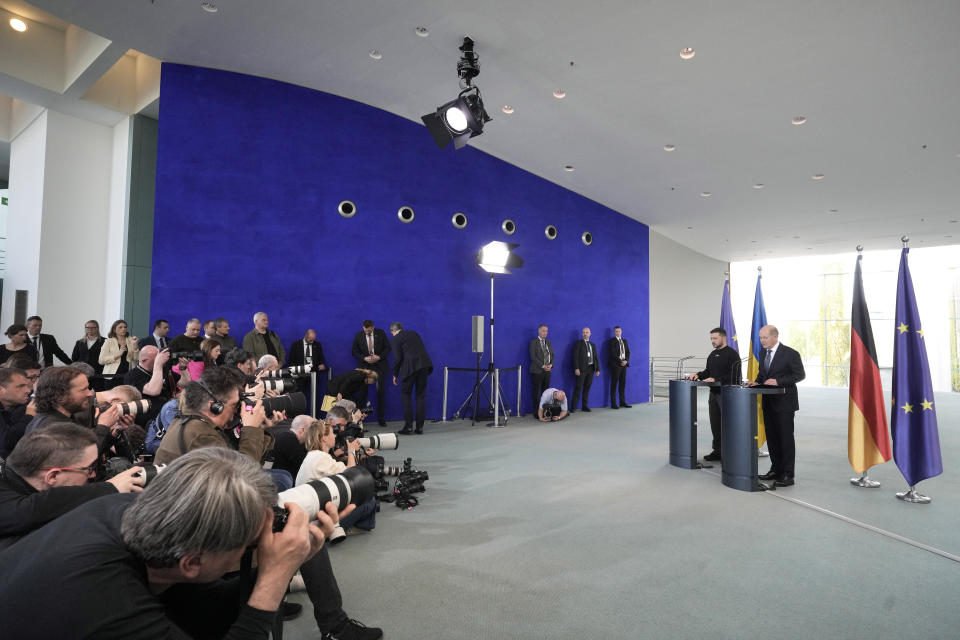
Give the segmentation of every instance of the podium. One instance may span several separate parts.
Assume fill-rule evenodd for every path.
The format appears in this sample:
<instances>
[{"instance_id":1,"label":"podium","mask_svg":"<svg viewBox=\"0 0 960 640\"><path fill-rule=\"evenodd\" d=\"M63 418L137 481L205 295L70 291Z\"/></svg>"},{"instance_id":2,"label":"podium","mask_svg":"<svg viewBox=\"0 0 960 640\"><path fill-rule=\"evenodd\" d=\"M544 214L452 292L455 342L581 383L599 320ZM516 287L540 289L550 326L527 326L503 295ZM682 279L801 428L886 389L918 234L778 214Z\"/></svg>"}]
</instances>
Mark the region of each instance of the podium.
<instances>
[{"instance_id":1,"label":"podium","mask_svg":"<svg viewBox=\"0 0 960 640\"><path fill-rule=\"evenodd\" d=\"M669 381L669 425L670 429L669 460L671 465L687 469L695 469L701 467L697 460L697 387L715 387L721 384L717 382L705 382L679 379Z\"/></svg>"},{"instance_id":2,"label":"podium","mask_svg":"<svg viewBox=\"0 0 960 640\"><path fill-rule=\"evenodd\" d=\"M744 387L733 385L723 386L721 402L723 420L721 436L722 456L722 484L741 491L761 491L758 480L758 418L757 399L760 395L785 394L787 389L780 387Z\"/></svg>"}]
</instances>

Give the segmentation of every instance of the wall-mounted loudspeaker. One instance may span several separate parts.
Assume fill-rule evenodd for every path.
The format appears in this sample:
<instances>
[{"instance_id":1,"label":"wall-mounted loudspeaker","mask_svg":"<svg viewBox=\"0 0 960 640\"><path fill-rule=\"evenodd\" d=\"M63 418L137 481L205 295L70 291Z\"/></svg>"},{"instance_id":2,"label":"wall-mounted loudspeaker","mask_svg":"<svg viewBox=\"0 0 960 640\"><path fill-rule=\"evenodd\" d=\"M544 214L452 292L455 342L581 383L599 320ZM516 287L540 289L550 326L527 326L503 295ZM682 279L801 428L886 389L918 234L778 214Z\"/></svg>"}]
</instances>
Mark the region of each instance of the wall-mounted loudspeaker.
<instances>
[{"instance_id":1,"label":"wall-mounted loudspeaker","mask_svg":"<svg viewBox=\"0 0 960 640\"><path fill-rule=\"evenodd\" d=\"M338 212L341 216L345 218L349 218L353 217L356 213L356 207L353 202L348 200L343 200L338 206Z\"/></svg>"},{"instance_id":2,"label":"wall-mounted loudspeaker","mask_svg":"<svg viewBox=\"0 0 960 640\"><path fill-rule=\"evenodd\" d=\"M584 231L581 236L581 239L584 245L589 246L592 244L593 240L592 234L588 231Z\"/></svg>"},{"instance_id":3,"label":"wall-mounted loudspeaker","mask_svg":"<svg viewBox=\"0 0 960 640\"><path fill-rule=\"evenodd\" d=\"M471 326L472 332L472 353L484 353L484 316L472 316Z\"/></svg>"},{"instance_id":4,"label":"wall-mounted loudspeaker","mask_svg":"<svg viewBox=\"0 0 960 640\"><path fill-rule=\"evenodd\" d=\"M505 219L502 223L501 227L504 233L508 235L513 235L516 230L516 225L514 221L510 219Z\"/></svg>"},{"instance_id":5,"label":"wall-mounted loudspeaker","mask_svg":"<svg viewBox=\"0 0 960 640\"><path fill-rule=\"evenodd\" d=\"M404 223L409 223L413 221L415 216L414 211L410 206L404 206L399 209L397 214L400 221Z\"/></svg>"},{"instance_id":6,"label":"wall-mounted loudspeaker","mask_svg":"<svg viewBox=\"0 0 960 640\"><path fill-rule=\"evenodd\" d=\"M552 240L556 239L558 233L557 228L553 225L548 225L545 229L545 235L547 239Z\"/></svg>"},{"instance_id":7,"label":"wall-mounted loudspeaker","mask_svg":"<svg viewBox=\"0 0 960 640\"><path fill-rule=\"evenodd\" d=\"M463 213L459 212L454 214L452 218L452 222L453 226L457 229L464 229L467 225L467 216Z\"/></svg>"}]
</instances>

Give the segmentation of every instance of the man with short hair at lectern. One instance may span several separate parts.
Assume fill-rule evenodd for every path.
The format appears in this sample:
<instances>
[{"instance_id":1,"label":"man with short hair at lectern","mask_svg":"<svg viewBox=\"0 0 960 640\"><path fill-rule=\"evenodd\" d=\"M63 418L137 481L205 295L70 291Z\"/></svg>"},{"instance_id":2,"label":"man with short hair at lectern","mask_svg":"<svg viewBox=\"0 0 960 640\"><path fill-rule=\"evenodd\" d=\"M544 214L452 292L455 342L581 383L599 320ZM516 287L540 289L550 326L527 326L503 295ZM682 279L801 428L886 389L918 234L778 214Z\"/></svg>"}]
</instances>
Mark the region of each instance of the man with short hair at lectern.
<instances>
[{"instance_id":1,"label":"man with short hair at lectern","mask_svg":"<svg viewBox=\"0 0 960 640\"><path fill-rule=\"evenodd\" d=\"M747 385L754 386L760 384L785 388L786 394L763 395L762 404L765 429L771 463L771 470L758 478L768 480L773 479L776 487L792 486L795 482L794 477L795 443L794 438L794 414L799 408L796 384L806 377L800 354L795 350L779 342L779 333L774 325L765 325L759 332L759 338L764 349L757 378Z\"/></svg>"},{"instance_id":2,"label":"man with short hair at lectern","mask_svg":"<svg viewBox=\"0 0 960 640\"><path fill-rule=\"evenodd\" d=\"M719 382L723 385L738 384L741 379L739 354L731 347L727 345L727 332L722 328L718 327L711 330L710 337L711 344L715 349L707 356L706 367L703 371L689 375L688 379L708 382ZM712 452L704 457L704 461L720 461L722 456L721 447L721 432L722 426L721 403L721 386L710 387L709 404L709 412L712 435Z\"/></svg>"}]
</instances>

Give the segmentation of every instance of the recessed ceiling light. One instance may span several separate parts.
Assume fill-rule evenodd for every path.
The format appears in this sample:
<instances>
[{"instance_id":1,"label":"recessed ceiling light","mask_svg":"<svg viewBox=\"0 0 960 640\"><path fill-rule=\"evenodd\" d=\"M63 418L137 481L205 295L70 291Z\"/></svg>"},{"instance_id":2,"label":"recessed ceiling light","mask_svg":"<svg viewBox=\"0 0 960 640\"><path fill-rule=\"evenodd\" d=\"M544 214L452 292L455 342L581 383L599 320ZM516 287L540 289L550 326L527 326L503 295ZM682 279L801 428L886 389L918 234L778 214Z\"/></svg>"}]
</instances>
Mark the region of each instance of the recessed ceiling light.
<instances>
[{"instance_id":1,"label":"recessed ceiling light","mask_svg":"<svg viewBox=\"0 0 960 640\"><path fill-rule=\"evenodd\" d=\"M794 239L798 239L801 237L798 235L794 235L793 237Z\"/></svg>"},{"instance_id":2,"label":"recessed ceiling light","mask_svg":"<svg viewBox=\"0 0 960 640\"><path fill-rule=\"evenodd\" d=\"M369 52L369 57L375 60L379 60L383 57L380 51L376 49L371 49Z\"/></svg>"},{"instance_id":3,"label":"recessed ceiling light","mask_svg":"<svg viewBox=\"0 0 960 640\"><path fill-rule=\"evenodd\" d=\"M563 167L566 172L573 172L575 169L576 168L572 165L566 165Z\"/></svg>"},{"instance_id":4,"label":"recessed ceiling light","mask_svg":"<svg viewBox=\"0 0 960 640\"><path fill-rule=\"evenodd\" d=\"M807 120L808 119L804 116L796 116L792 118L792 124L796 125L800 125L804 124Z\"/></svg>"},{"instance_id":5,"label":"recessed ceiling light","mask_svg":"<svg viewBox=\"0 0 960 640\"><path fill-rule=\"evenodd\" d=\"M687 230L691 230L694 228L691 226L687 226Z\"/></svg>"},{"instance_id":6,"label":"recessed ceiling light","mask_svg":"<svg viewBox=\"0 0 960 640\"><path fill-rule=\"evenodd\" d=\"M27 30L27 26L25 22L18 18L11 18L9 21L10 27L14 30L19 32L23 32Z\"/></svg>"},{"instance_id":7,"label":"recessed ceiling light","mask_svg":"<svg viewBox=\"0 0 960 640\"><path fill-rule=\"evenodd\" d=\"M713 193L706 191L704 191L700 193L700 196L706 198L711 196L712 194Z\"/></svg>"},{"instance_id":8,"label":"recessed ceiling light","mask_svg":"<svg viewBox=\"0 0 960 640\"><path fill-rule=\"evenodd\" d=\"M806 247L807 252L808 251L811 251L812 249L812 247Z\"/></svg>"},{"instance_id":9,"label":"recessed ceiling light","mask_svg":"<svg viewBox=\"0 0 960 640\"><path fill-rule=\"evenodd\" d=\"M838 211L838 209L830 209L829 212L832 213L837 213Z\"/></svg>"},{"instance_id":10,"label":"recessed ceiling light","mask_svg":"<svg viewBox=\"0 0 960 640\"><path fill-rule=\"evenodd\" d=\"M417 26L415 30L416 35L420 37L425 37L429 36L429 31L426 27L422 26Z\"/></svg>"},{"instance_id":11,"label":"recessed ceiling light","mask_svg":"<svg viewBox=\"0 0 960 640\"><path fill-rule=\"evenodd\" d=\"M680 50L680 57L685 60L692 59L695 55L695 49L688 47L686 47Z\"/></svg>"},{"instance_id":12,"label":"recessed ceiling light","mask_svg":"<svg viewBox=\"0 0 960 640\"><path fill-rule=\"evenodd\" d=\"M762 183L757 183L753 185L753 189L758 190L763 189L765 185Z\"/></svg>"},{"instance_id":13,"label":"recessed ceiling light","mask_svg":"<svg viewBox=\"0 0 960 640\"><path fill-rule=\"evenodd\" d=\"M514 113L514 109L511 105L505 104L502 108L502 112L509 115Z\"/></svg>"},{"instance_id":14,"label":"recessed ceiling light","mask_svg":"<svg viewBox=\"0 0 960 640\"><path fill-rule=\"evenodd\" d=\"M752 240L749 242L754 243L758 242L756 241L758 240Z\"/></svg>"},{"instance_id":15,"label":"recessed ceiling light","mask_svg":"<svg viewBox=\"0 0 960 640\"><path fill-rule=\"evenodd\" d=\"M563 90L558 88L553 91L553 96L558 99L562 99L565 98L566 94L567 93Z\"/></svg>"},{"instance_id":16,"label":"recessed ceiling light","mask_svg":"<svg viewBox=\"0 0 960 640\"><path fill-rule=\"evenodd\" d=\"M664 151L670 152L675 150L676 146L672 144L668 144L663 146Z\"/></svg>"},{"instance_id":17,"label":"recessed ceiling light","mask_svg":"<svg viewBox=\"0 0 960 640\"><path fill-rule=\"evenodd\" d=\"M821 180L825 178L824 174L818 173L819 174L814 174L811 176L813 180Z\"/></svg>"},{"instance_id":18,"label":"recessed ceiling light","mask_svg":"<svg viewBox=\"0 0 960 640\"><path fill-rule=\"evenodd\" d=\"M957 220L950 220L949 223L956 223L959 221Z\"/></svg>"},{"instance_id":19,"label":"recessed ceiling light","mask_svg":"<svg viewBox=\"0 0 960 640\"><path fill-rule=\"evenodd\" d=\"M950 234L943 236L946 238L952 238L952 235L948 235Z\"/></svg>"},{"instance_id":20,"label":"recessed ceiling light","mask_svg":"<svg viewBox=\"0 0 960 640\"><path fill-rule=\"evenodd\" d=\"M218 7L214 3L210 2L201 2L201 6L204 11L211 13L218 13Z\"/></svg>"}]
</instances>

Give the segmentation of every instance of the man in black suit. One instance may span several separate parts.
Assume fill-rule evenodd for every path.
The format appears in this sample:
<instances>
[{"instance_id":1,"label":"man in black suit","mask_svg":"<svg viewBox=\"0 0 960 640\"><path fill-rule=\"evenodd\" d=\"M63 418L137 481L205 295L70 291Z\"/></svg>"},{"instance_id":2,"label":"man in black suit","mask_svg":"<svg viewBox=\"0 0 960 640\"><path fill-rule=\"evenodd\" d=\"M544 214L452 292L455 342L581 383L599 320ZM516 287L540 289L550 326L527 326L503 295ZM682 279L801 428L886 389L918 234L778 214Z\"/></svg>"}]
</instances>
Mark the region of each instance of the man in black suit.
<instances>
[{"instance_id":1,"label":"man in black suit","mask_svg":"<svg viewBox=\"0 0 960 640\"><path fill-rule=\"evenodd\" d=\"M529 344L532 408L533 415L537 416L540 405L541 396L546 389L550 387L551 374L554 361L554 353L551 342L547 339L548 331L547 325L541 324L538 328L538 337L531 340Z\"/></svg>"},{"instance_id":2,"label":"man in black suit","mask_svg":"<svg viewBox=\"0 0 960 640\"><path fill-rule=\"evenodd\" d=\"M76 342L71 355L71 362L84 362L90 365L98 375L102 373L104 367L99 362L99 357L101 349L105 339L100 333L99 324L96 320L88 320L85 324L85 336Z\"/></svg>"},{"instance_id":3,"label":"man in black suit","mask_svg":"<svg viewBox=\"0 0 960 640\"><path fill-rule=\"evenodd\" d=\"M422 434L426 411L425 402L427 378L433 372L433 365L420 337L416 332L404 330L401 323L395 322L390 325L390 331L393 337L392 348L394 355L393 380L395 387L399 380L402 384L401 389L405 423L404 428L398 433L405 434L415 433L412 429L414 416L411 404L411 397L414 387L416 387L416 434Z\"/></svg>"},{"instance_id":4,"label":"man in black suit","mask_svg":"<svg viewBox=\"0 0 960 640\"><path fill-rule=\"evenodd\" d=\"M622 337L622 329L619 325L614 330L614 337L607 342L608 358L608 366L611 375L610 386L610 404L612 409L631 408L625 399L625 386L626 372L630 358L630 351L627 340ZM618 389L619 407L616 400Z\"/></svg>"},{"instance_id":5,"label":"man in black suit","mask_svg":"<svg viewBox=\"0 0 960 640\"><path fill-rule=\"evenodd\" d=\"M37 360L45 367L49 367L53 365L53 359L55 355L63 364L67 365L71 364L71 358L59 346L54 336L41 333L42 329L42 319L38 316L31 316L26 322L29 343L33 346L38 355Z\"/></svg>"},{"instance_id":6,"label":"man in black suit","mask_svg":"<svg viewBox=\"0 0 960 640\"><path fill-rule=\"evenodd\" d=\"M576 382L569 413L573 413L582 394L582 410L586 412L592 411L588 405L588 397L593 378L600 375L596 345L590 341L591 332L589 327L583 327L582 332L582 340L577 341L574 346L574 361Z\"/></svg>"},{"instance_id":7,"label":"man in black suit","mask_svg":"<svg viewBox=\"0 0 960 640\"><path fill-rule=\"evenodd\" d=\"M377 418L380 426L386 426L385 415L386 380L390 370L386 355L390 352L391 347L385 332L381 329L375 328L373 321L368 319L363 321L361 331L354 335L351 353L357 360L359 368L369 369L377 372L379 377L377 384ZM360 398L362 407L367 401L368 386Z\"/></svg>"},{"instance_id":8,"label":"man in black suit","mask_svg":"<svg viewBox=\"0 0 960 640\"><path fill-rule=\"evenodd\" d=\"M779 333L774 325L765 325L759 332L760 342L764 349L757 377L749 386L762 385L784 387L786 391L784 395L766 394L762 396L763 417L771 463L771 471L758 477L768 480L774 479L774 486L782 487L794 485L795 442L794 437L794 413L799 409L798 396L796 384L806 378L801 358L797 351L779 342Z\"/></svg>"},{"instance_id":9,"label":"man in black suit","mask_svg":"<svg viewBox=\"0 0 960 640\"><path fill-rule=\"evenodd\" d=\"M304 338L291 344L288 353L288 366L308 365L310 371L319 373L325 372L327 368L321 344L316 340L317 336L315 329L309 329L304 333ZM309 378L300 378L298 382L298 388L304 392L309 385ZM322 387L322 378L318 374L318 385ZM316 388L311 393L317 393Z\"/></svg>"},{"instance_id":10,"label":"man in black suit","mask_svg":"<svg viewBox=\"0 0 960 640\"><path fill-rule=\"evenodd\" d=\"M139 341L138 345L140 349L146 346L155 346L161 351L168 346L169 339L168 334L170 326L168 321L164 319L158 319L154 321L153 331L151 335Z\"/></svg>"}]
</instances>

